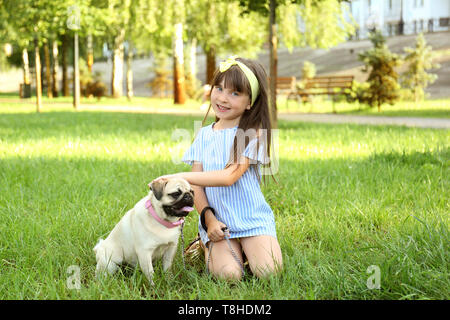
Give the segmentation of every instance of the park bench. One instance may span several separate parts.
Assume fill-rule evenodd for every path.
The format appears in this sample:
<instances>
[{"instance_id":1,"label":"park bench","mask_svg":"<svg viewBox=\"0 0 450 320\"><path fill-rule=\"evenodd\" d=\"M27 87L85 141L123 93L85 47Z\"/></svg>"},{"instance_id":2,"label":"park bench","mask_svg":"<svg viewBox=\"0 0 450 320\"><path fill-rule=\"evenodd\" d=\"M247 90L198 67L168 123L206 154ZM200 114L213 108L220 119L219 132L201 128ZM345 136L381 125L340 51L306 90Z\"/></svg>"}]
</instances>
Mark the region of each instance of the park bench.
<instances>
[{"instance_id":1,"label":"park bench","mask_svg":"<svg viewBox=\"0 0 450 320\"><path fill-rule=\"evenodd\" d=\"M301 98L307 98L311 95L326 95L330 96L346 94L346 89L351 89L353 84L354 76L321 76L317 77L311 78L305 80L304 88L298 90L297 93Z\"/></svg>"},{"instance_id":2,"label":"park bench","mask_svg":"<svg viewBox=\"0 0 450 320\"><path fill-rule=\"evenodd\" d=\"M353 85L354 76L320 76L315 78L306 79L306 83L304 84L303 88L298 90L297 94L303 101L307 101L309 98L309 96L319 95L323 95L332 96L333 104L335 100L334 96L341 95L348 95Z\"/></svg>"},{"instance_id":3,"label":"park bench","mask_svg":"<svg viewBox=\"0 0 450 320\"><path fill-rule=\"evenodd\" d=\"M288 104L288 100L294 98L298 103L300 98L302 102L309 101L309 96L322 95L333 96L333 109L335 113L334 106L335 96L340 95L345 95L349 94L349 89L351 89L353 85L354 76L347 76L319 76L302 80L300 83L295 85L294 88L287 92L287 106ZM283 78L281 86L285 89L287 86L287 78ZM296 78L292 77L295 81Z\"/></svg>"},{"instance_id":4,"label":"park bench","mask_svg":"<svg viewBox=\"0 0 450 320\"><path fill-rule=\"evenodd\" d=\"M281 95L285 95L286 97L286 103L288 103L288 100L292 98L296 98L297 96L297 84L296 77L291 76L293 77L277 77L276 90L276 94L277 96ZM270 83L270 77L267 78L268 83Z\"/></svg>"},{"instance_id":5,"label":"park bench","mask_svg":"<svg viewBox=\"0 0 450 320\"><path fill-rule=\"evenodd\" d=\"M286 95L288 100L291 96L294 97L297 93L297 84L296 77L277 77L277 82L276 91L277 95Z\"/></svg>"}]
</instances>

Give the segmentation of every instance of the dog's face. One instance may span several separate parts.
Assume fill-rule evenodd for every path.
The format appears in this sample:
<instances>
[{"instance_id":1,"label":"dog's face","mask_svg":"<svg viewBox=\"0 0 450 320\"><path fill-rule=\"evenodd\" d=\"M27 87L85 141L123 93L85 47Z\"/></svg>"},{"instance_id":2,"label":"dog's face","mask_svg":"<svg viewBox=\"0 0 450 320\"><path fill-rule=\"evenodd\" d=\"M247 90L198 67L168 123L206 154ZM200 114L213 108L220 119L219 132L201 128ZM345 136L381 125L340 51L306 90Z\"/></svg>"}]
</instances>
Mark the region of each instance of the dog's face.
<instances>
[{"instance_id":1,"label":"dog's face","mask_svg":"<svg viewBox=\"0 0 450 320\"><path fill-rule=\"evenodd\" d=\"M168 218L173 217L178 217L178 218L187 216L193 209L194 201L194 192L191 186L185 179L177 178L173 178L169 179L160 179L154 182L150 185L150 189L152 190L154 197L160 204L152 203L155 209L160 208Z\"/></svg>"}]
</instances>

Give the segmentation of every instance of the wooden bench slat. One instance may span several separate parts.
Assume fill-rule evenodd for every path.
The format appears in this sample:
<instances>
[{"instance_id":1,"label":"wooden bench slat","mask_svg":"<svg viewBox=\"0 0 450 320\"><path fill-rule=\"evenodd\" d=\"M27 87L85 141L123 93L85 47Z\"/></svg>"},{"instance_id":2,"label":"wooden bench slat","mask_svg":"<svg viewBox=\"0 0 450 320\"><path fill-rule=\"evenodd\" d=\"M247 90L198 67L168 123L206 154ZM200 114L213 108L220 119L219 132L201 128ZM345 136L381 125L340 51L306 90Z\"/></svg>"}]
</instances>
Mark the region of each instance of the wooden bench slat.
<instances>
[{"instance_id":1,"label":"wooden bench slat","mask_svg":"<svg viewBox=\"0 0 450 320\"><path fill-rule=\"evenodd\" d=\"M305 80L304 88L302 89L297 88L297 82L296 77L277 77L277 85L276 90L277 94L287 95L287 99L294 97L301 97L302 99L311 95L331 95L346 94L345 89L351 89L353 84L354 76L347 76L319 76ZM268 77L268 81L270 81L270 77Z\"/></svg>"}]
</instances>

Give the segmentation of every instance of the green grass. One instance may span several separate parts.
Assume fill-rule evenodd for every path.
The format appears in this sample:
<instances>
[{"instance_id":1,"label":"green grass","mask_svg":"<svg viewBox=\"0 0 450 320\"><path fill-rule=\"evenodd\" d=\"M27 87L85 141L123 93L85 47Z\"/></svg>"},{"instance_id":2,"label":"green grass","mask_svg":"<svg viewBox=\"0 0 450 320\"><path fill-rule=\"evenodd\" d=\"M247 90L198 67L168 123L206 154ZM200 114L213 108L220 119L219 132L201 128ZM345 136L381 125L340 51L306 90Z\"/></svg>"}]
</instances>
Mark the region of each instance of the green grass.
<instances>
[{"instance_id":1,"label":"green grass","mask_svg":"<svg viewBox=\"0 0 450 320\"><path fill-rule=\"evenodd\" d=\"M284 270L280 276L262 280L247 274L243 281L236 283L215 280L205 275L202 261L192 261L184 271L178 251L171 276L164 276L159 262L156 267L154 288L148 285L139 269L126 269L114 276L102 281L95 280L95 257L92 249L100 237L105 237L124 214L148 192L147 183L157 176L190 169L188 165L172 163L172 153L179 157L190 140L181 145L170 138L176 128L193 131L196 117L130 113L74 112L69 108L47 107L43 113L35 114L33 105L2 106L0 112L0 299L449 299L449 195L449 131L386 126L331 125L287 122L280 122L278 184L270 183L262 189L275 214L279 241L283 252ZM372 265L380 267L381 289L372 291L367 286L367 268ZM81 290L67 288L68 269L73 264L81 269ZM187 241L195 237L198 216L195 212L187 218L185 233Z\"/></svg>"},{"instance_id":2,"label":"green grass","mask_svg":"<svg viewBox=\"0 0 450 320\"><path fill-rule=\"evenodd\" d=\"M370 108L366 105L361 105L357 103L349 103L341 101L333 103L325 97L321 96L315 97L311 103L300 104L293 100L289 100L287 104L284 96L278 97L277 107L279 112L288 113L331 113L335 110L340 114L360 115L416 117L437 118L450 118L450 99L426 100L418 103L406 101L399 102L392 106L388 105L383 105L380 113L376 108ZM151 111L158 111L167 109L178 110L200 110L201 102L194 100L189 100L183 105L175 105L172 98L164 98L134 97L130 102L125 96L117 99L106 97L102 97L99 101L95 98L86 98L82 97L80 100L82 107L88 105L90 109L95 109L96 106L100 107L111 106L125 106L142 108ZM28 99L20 99L17 93L0 93L0 103L16 108L27 110L35 105L35 97ZM52 110L66 110L72 106L73 101L73 97L61 97L50 99L43 95L43 111L48 107Z\"/></svg>"}]
</instances>

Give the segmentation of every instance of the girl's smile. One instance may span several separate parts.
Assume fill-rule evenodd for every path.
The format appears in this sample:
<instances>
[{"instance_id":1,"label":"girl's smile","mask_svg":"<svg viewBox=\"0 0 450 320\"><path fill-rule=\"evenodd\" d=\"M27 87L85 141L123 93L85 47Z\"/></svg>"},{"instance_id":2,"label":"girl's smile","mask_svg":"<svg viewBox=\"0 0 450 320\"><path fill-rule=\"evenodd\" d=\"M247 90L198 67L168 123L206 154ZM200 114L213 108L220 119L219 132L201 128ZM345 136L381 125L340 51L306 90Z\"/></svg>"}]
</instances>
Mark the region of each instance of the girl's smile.
<instances>
[{"instance_id":1,"label":"girl's smile","mask_svg":"<svg viewBox=\"0 0 450 320\"><path fill-rule=\"evenodd\" d=\"M228 108L219 104L216 105L219 112L225 112L230 110L230 108Z\"/></svg>"}]
</instances>

